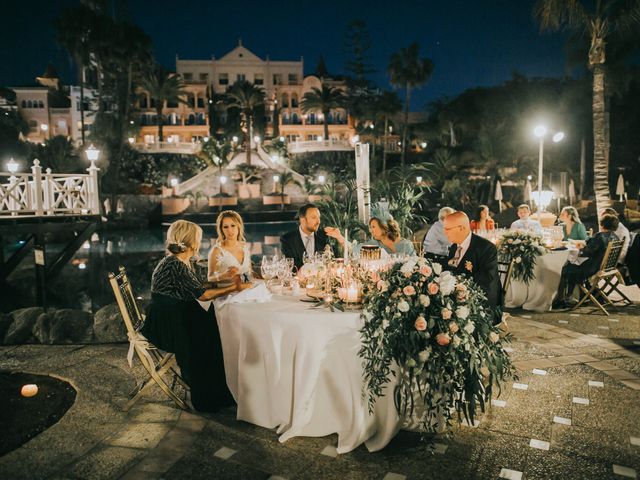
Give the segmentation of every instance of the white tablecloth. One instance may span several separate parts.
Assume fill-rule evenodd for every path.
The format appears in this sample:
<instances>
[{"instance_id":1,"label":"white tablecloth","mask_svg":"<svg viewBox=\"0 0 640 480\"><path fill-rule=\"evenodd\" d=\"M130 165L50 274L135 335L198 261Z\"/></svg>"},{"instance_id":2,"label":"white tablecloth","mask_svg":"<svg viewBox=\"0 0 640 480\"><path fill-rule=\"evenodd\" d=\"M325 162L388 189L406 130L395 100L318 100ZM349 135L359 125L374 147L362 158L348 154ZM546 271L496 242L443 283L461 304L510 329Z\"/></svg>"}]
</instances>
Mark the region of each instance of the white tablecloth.
<instances>
[{"instance_id":1,"label":"white tablecloth","mask_svg":"<svg viewBox=\"0 0 640 480\"><path fill-rule=\"evenodd\" d=\"M378 399L373 415L369 415L366 399L362 399L362 361L357 355L360 344L358 331L362 322L359 312L332 312L323 308L316 309L294 297L275 296L268 303L214 304L222 342L227 383L238 405L237 418L266 428L277 428L281 442L296 436L322 436L338 433L338 453L349 452L364 442L370 451L382 449L400 429L400 423L393 402L393 385L389 384L386 395Z\"/></svg>"},{"instance_id":2,"label":"white tablecloth","mask_svg":"<svg viewBox=\"0 0 640 480\"><path fill-rule=\"evenodd\" d=\"M569 254L569 250L563 250L559 251L553 251L537 257L536 265L534 269L534 277L528 285L521 281L517 281L512 278L511 282L506 294L505 302L505 306L509 308L521 308L532 311L541 312L549 311L558 289L562 268L567 261Z\"/></svg>"}]
</instances>

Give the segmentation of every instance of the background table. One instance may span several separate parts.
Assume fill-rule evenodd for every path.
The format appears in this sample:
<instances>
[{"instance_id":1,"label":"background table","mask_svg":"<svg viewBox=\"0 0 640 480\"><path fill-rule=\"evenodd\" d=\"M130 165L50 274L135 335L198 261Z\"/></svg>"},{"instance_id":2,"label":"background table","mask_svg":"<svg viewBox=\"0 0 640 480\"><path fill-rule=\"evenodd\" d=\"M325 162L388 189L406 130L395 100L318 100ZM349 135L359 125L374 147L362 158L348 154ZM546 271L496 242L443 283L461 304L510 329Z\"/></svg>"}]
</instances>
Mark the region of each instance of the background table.
<instances>
[{"instance_id":1,"label":"background table","mask_svg":"<svg viewBox=\"0 0 640 480\"><path fill-rule=\"evenodd\" d=\"M388 384L386 395L378 399L373 415L368 414L367 400L362 398L363 376L362 361L357 355L360 345L359 330L362 324L359 312L331 312L325 308L317 308L294 297L274 296L271 301L263 303L214 303L222 342L227 383L238 405L237 418L266 428L277 428L281 442L296 436L322 436L338 433L338 453L349 452L364 442L370 451L382 449L400 429L400 423L393 403L393 383Z\"/></svg>"},{"instance_id":2,"label":"background table","mask_svg":"<svg viewBox=\"0 0 640 480\"><path fill-rule=\"evenodd\" d=\"M562 268L567 261L569 254L569 250L562 250L558 251L552 251L538 257L536 263L534 270L534 277L528 285L523 282L512 279L505 297L505 306L509 308L521 308L532 311L541 312L549 311L558 289L559 285Z\"/></svg>"}]
</instances>

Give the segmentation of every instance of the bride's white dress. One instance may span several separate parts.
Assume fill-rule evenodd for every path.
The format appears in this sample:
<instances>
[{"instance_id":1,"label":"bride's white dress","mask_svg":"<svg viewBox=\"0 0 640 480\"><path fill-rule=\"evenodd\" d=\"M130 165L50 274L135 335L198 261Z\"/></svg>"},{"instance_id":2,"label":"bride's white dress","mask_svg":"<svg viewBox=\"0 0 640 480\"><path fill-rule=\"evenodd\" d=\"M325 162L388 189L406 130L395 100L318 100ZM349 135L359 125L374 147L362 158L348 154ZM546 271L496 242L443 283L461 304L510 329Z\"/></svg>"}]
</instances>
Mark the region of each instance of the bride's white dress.
<instances>
[{"instance_id":1,"label":"bride's white dress","mask_svg":"<svg viewBox=\"0 0 640 480\"><path fill-rule=\"evenodd\" d=\"M245 275L248 281L252 277L251 268L251 256L249 246L246 242L243 247L243 260L241 264L236 257L231 253L218 244L214 245L210 255L214 255L216 259L217 271L213 272L209 272L209 275L219 275L225 273L229 268L234 267L238 269L240 275Z\"/></svg>"}]
</instances>

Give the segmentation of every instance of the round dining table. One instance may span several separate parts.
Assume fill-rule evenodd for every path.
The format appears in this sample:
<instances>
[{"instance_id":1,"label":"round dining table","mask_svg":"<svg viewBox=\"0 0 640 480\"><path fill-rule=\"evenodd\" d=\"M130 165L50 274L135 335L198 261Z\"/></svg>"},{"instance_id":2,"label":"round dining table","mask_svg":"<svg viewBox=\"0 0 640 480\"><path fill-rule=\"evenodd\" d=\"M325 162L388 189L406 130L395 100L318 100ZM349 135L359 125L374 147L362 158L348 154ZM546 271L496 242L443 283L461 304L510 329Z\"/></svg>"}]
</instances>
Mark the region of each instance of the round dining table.
<instances>
[{"instance_id":1,"label":"round dining table","mask_svg":"<svg viewBox=\"0 0 640 480\"><path fill-rule=\"evenodd\" d=\"M369 451L381 450L393 438L400 428L400 420L393 402L393 379L387 386L385 395L377 399L372 412L369 411L367 397L364 387L362 360L357 356L361 344L359 333L363 321L359 311L332 312L326 307L316 307L301 297L275 295L266 301L237 303L227 300L219 300L214 303L222 342L227 384L237 403L237 419L277 431L281 443L295 436L318 437L338 433L337 453L347 453L363 443Z\"/></svg>"}]
</instances>

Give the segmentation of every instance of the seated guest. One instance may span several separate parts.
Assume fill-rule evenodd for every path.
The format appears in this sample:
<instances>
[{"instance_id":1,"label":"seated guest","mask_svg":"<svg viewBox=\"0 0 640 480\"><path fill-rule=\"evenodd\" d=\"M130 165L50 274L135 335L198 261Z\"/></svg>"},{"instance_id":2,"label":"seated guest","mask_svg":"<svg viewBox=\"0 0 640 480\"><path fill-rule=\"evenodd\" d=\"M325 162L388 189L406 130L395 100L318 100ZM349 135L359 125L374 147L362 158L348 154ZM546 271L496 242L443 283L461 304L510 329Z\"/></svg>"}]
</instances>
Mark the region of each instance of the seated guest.
<instances>
[{"instance_id":1,"label":"seated guest","mask_svg":"<svg viewBox=\"0 0 640 480\"><path fill-rule=\"evenodd\" d=\"M369 230L373 239L358 245L354 248L354 254L358 254L362 245L371 245L378 246L385 250L388 254L407 255L412 256L416 254L415 249L412 242L400 236L400 228L398 223L393 218L389 217L386 223L377 217L372 217L369 221ZM345 239L337 228L327 227L325 230L328 236L334 238L343 246Z\"/></svg>"},{"instance_id":2,"label":"seated guest","mask_svg":"<svg viewBox=\"0 0 640 480\"><path fill-rule=\"evenodd\" d=\"M623 245L618 262L620 264L625 264L628 251L630 246L631 240L630 233L628 229L620 220L618 212L612 208L604 208L602 214L606 214L613 215L619 220L618 226L614 232L619 239L624 241Z\"/></svg>"},{"instance_id":3,"label":"seated guest","mask_svg":"<svg viewBox=\"0 0 640 480\"><path fill-rule=\"evenodd\" d=\"M578 212L574 207L566 206L560 212L559 219L562 224L564 233L563 240L587 240L587 234L586 229L580 220Z\"/></svg>"},{"instance_id":4,"label":"seated guest","mask_svg":"<svg viewBox=\"0 0 640 480\"><path fill-rule=\"evenodd\" d=\"M470 227L472 231L485 230L495 230L495 224L494 220L490 216L489 211L489 207L485 205L479 205L476 210L474 219L470 223Z\"/></svg>"},{"instance_id":5,"label":"seated guest","mask_svg":"<svg viewBox=\"0 0 640 480\"><path fill-rule=\"evenodd\" d=\"M310 256L317 252L323 252L328 243L328 237L323 231L319 230L321 217L320 212L316 205L310 203L302 206L298 211L299 228L284 234L280 237L282 252L285 257L294 259L294 265L298 270L303 264L303 258L305 253Z\"/></svg>"},{"instance_id":6,"label":"seated guest","mask_svg":"<svg viewBox=\"0 0 640 480\"><path fill-rule=\"evenodd\" d=\"M207 301L245 288L236 274L230 287L206 290L195 273L191 258L198 256L203 230L196 224L183 220L178 220L171 225L167 233L167 249L169 253L158 263L152 275L151 288L152 297L141 333L159 349L174 353L183 378L190 387L192 404L198 411L216 411L221 407L233 404L233 399L227 388L220 337L213 307L205 311L197 301Z\"/></svg>"},{"instance_id":7,"label":"seated guest","mask_svg":"<svg viewBox=\"0 0 640 480\"><path fill-rule=\"evenodd\" d=\"M430 258L437 261L441 260L445 260L449 253L450 243L444 232L443 221L448 215L454 212L454 209L448 207L444 207L439 210L438 219L429 229L424 239L423 245L423 249L425 257Z\"/></svg>"},{"instance_id":8,"label":"seated guest","mask_svg":"<svg viewBox=\"0 0 640 480\"><path fill-rule=\"evenodd\" d=\"M239 214L233 211L228 210L220 213L216 220L217 240L213 245L208 256L208 281L213 282L229 283L236 275L240 275L243 280L248 281L252 278L250 245L245 241L243 220Z\"/></svg>"},{"instance_id":9,"label":"seated guest","mask_svg":"<svg viewBox=\"0 0 640 480\"><path fill-rule=\"evenodd\" d=\"M498 272L497 249L493 243L471 232L469 219L464 212L457 211L447 216L444 220L444 231L447 237L452 244L450 248L446 268L456 275L464 274L472 278L486 294L488 306L493 310L495 324L502 322L502 289Z\"/></svg>"},{"instance_id":10,"label":"seated guest","mask_svg":"<svg viewBox=\"0 0 640 480\"><path fill-rule=\"evenodd\" d=\"M600 223L600 232L586 242L586 244L581 250L579 256L580 264L572 263L566 263L562 270L558 294L552 305L552 309L562 309L570 306L567 300L577 285L586 280L596 273L600 268L605 252L610 241L619 239L614 233L619 224L618 217L608 214L601 216Z\"/></svg>"},{"instance_id":11,"label":"seated guest","mask_svg":"<svg viewBox=\"0 0 640 480\"><path fill-rule=\"evenodd\" d=\"M522 204L517 207L517 212L519 220L514 221L511 225L511 229L518 230L522 230L530 232L541 235L542 233L542 228L541 223L537 221L530 218L531 212L530 207L526 204Z\"/></svg>"}]
</instances>

